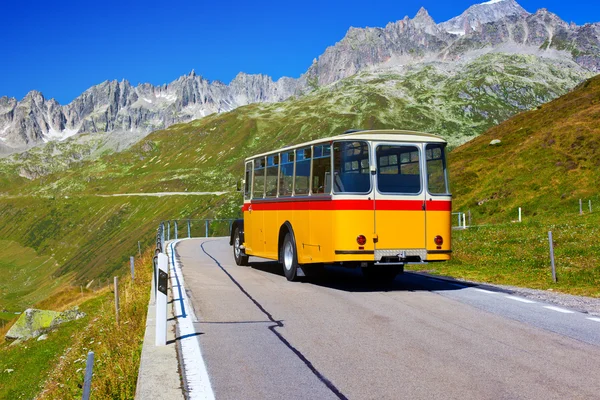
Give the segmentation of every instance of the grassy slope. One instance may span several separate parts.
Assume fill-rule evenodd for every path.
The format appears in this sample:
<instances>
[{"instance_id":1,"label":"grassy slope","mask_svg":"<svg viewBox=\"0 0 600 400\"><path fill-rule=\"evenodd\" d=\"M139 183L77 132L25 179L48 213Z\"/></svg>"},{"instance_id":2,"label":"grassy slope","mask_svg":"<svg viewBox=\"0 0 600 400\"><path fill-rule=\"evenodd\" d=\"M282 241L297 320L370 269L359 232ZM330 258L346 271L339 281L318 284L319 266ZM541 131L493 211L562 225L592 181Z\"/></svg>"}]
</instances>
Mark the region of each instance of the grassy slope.
<instances>
[{"instance_id":1,"label":"grassy slope","mask_svg":"<svg viewBox=\"0 0 600 400\"><path fill-rule=\"evenodd\" d=\"M479 221L506 221L506 214L522 206L526 217L541 214L549 215L578 211L578 198L588 199L599 196L598 185L600 177L600 75L583 83L574 91L533 111L522 113L500 125L489 130L479 137L452 152L450 160L456 209L471 209ZM500 139L502 144L494 146L488 145L492 139Z\"/></svg>"},{"instance_id":2,"label":"grassy slope","mask_svg":"<svg viewBox=\"0 0 600 400\"><path fill-rule=\"evenodd\" d=\"M136 258L136 279L133 283L127 275L119 283L120 301L120 325L115 322L113 292L106 288L94 293L85 290L85 299L81 300L79 292L71 293L87 316L79 320L66 323L48 334L48 339L44 341L30 340L18 346L11 346L0 339L0 399L30 398L51 399L69 399L81 397L87 351L95 351L94 376L92 383L92 399L134 398L142 343L145 330L146 308L148 303L153 251L147 251L141 259ZM65 309L63 299L59 297L47 302L43 306L55 309Z\"/></svg>"},{"instance_id":3,"label":"grassy slope","mask_svg":"<svg viewBox=\"0 0 600 400\"><path fill-rule=\"evenodd\" d=\"M455 210L471 210L474 223L488 225L454 232L454 257L450 263L434 265L437 273L468 279L544 289L550 288L569 293L600 297L600 243L597 239L600 234L600 128L600 75L584 83L571 93L535 110L518 115L452 152L450 162ZM558 279L558 283L552 283L548 244L548 230L553 232ZM579 198L592 200L596 211L590 214L585 202L584 215L579 216ZM520 224L508 221L517 220L517 208L522 206L524 222ZM493 139L501 139L501 144L492 147L489 143Z\"/></svg>"}]
</instances>

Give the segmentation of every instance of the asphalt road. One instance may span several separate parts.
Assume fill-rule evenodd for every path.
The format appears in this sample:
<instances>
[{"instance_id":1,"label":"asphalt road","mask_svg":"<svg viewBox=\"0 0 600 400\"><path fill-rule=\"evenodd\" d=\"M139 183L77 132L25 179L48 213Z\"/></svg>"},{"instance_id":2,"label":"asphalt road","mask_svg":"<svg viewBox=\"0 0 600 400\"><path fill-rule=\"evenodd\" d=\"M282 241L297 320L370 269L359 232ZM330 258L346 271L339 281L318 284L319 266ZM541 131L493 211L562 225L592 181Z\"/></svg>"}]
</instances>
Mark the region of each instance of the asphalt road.
<instances>
[{"instance_id":1,"label":"asphalt road","mask_svg":"<svg viewBox=\"0 0 600 400\"><path fill-rule=\"evenodd\" d=\"M277 263L250 258L251 267L236 267L226 239L191 239L176 244L176 253L186 286L185 291L191 302L196 320L193 324L195 340L199 343L216 399L600 399L600 319L581 313L522 298L498 291L452 283L408 272L389 284L368 284L357 271L329 267L322 277L288 283Z\"/></svg>"}]
</instances>

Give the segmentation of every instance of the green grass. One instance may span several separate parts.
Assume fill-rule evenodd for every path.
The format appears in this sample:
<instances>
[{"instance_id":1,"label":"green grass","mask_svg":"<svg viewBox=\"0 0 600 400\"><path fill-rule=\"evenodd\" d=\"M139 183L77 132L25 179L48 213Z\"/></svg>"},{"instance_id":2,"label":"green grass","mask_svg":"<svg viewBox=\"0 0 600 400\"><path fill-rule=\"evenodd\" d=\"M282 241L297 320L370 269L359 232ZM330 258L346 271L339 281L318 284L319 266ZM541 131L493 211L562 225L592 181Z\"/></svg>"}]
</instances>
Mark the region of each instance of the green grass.
<instances>
[{"instance_id":1,"label":"green grass","mask_svg":"<svg viewBox=\"0 0 600 400\"><path fill-rule=\"evenodd\" d=\"M58 268L56 260L50 256L38 256L33 249L24 247L13 241L0 240L0 248L2 248L2 257L0 257L0 269L2 278L0 282L0 310L7 310L9 313L0 313L0 318L8 320L14 318L16 312L20 312L29 306L48 297L64 284L65 279L53 279L52 276Z\"/></svg>"},{"instance_id":2,"label":"green grass","mask_svg":"<svg viewBox=\"0 0 600 400\"><path fill-rule=\"evenodd\" d=\"M0 199L0 237L7 239L0 242L2 256L0 260L0 311L19 312L59 293L70 285L78 287L90 283L95 288L103 286L114 277L122 274L128 269L122 269L130 256L138 253L138 240L144 248L154 245L157 224L164 219L184 219L223 218L239 215L239 207L234 205L239 195L235 194L230 196L114 197L106 198L89 195L56 199L29 197L10 199ZM199 227L194 225L195 233Z\"/></svg>"},{"instance_id":3,"label":"green grass","mask_svg":"<svg viewBox=\"0 0 600 400\"><path fill-rule=\"evenodd\" d=\"M149 248L141 259L136 257L136 279L133 283L128 276L120 281L120 323L116 324L114 309L114 293L106 288L95 293L85 292L86 299L79 306L88 315L79 320L63 324L48 334L48 339L44 341L31 340L12 346L10 342L0 342L0 399L68 399L81 397L87 352L95 352L94 377L92 384L92 399L129 399L134 397L142 345L143 341L152 267L153 248ZM59 296L44 304L52 309L57 307L64 302ZM77 301L80 297L78 290L69 294Z\"/></svg>"},{"instance_id":4,"label":"green grass","mask_svg":"<svg viewBox=\"0 0 600 400\"><path fill-rule=\"evenodd\" d=\"M30 340L19 345L12 346L7 342L0 345L0 399L33 399L43 387L46 377L54 369L59 358L68 346L75 334L83 329L89 322L91 318L99 309L103 299L99 297L81 304L80 309L89 315L79 320L66 323L60 326L60 329L50 333L45 341ZM5 372L10 369L14 372Z\"/></svg>"}]
</instances>

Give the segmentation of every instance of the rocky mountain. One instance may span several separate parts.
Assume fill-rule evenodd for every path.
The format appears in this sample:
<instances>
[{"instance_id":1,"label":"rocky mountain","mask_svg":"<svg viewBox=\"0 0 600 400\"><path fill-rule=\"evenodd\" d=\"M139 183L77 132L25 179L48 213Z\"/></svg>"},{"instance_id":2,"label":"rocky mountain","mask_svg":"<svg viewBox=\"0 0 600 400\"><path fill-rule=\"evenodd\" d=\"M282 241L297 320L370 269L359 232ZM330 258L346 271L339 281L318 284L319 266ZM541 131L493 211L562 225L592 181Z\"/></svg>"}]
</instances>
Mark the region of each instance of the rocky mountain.
<instances>
[{"instance_id":1,"label":"rocky mountain","mask_svg":"<svg viewBox=\"0 0 600 400\"><path fill-rule=\"evenodd\" d=\"M477 30L484 24L497 21L509 16L515 15L520 16L526 16L530 14L514 0L491 0L484 3L473 5L460 15L440 24L440 28L450 33L460 35L464 35Z\"/></svg>"},{"instance_id":2,"label":"rocky mountain","mask_svg":"<svg viewBox=\"0 0 600 400\"><path fill-rule=\"evenodd\" d=\"M53 99L47 101L40 92L32 91L21 101L6 97L0 98L0 146L0 151L5 150L28 148L52 140L62 140L81 132L121 132L125 135L144 134L181 122L185 122L214 113L229 111L237 107L258 102L278 102L290 97L298 88L298 79L282 78L275 82L270 77L263 75L251 75L240 73L228 86L218 81L210 82L192 72L167 85L159 86L144 84L134 87L127 81L106 81L87 90L68 105L62 106Z\"/></svg>"},{"instance_id":3,"label":"rocky mountain","mask_svg":"<svg viewBox=\"0 0 600 400\"><path fill-rule=\"evenodd\" d=\"M579 66L593 72L600 72L600 23L588 24L581 26L566 23L557 16L543 8L531 15L513 0L494 0L473 6L460 16L439 24L435 23L423 7L412 20L408 17L381 28L351 28L340 42L329 48L315 61L306 73L307 80L315 85L326 85L352 75L365 68L421 63L435 60L451 62L466 58L475 58L486 52L499 52L511 54L537 54L548 57L576 61Z\"/></svg>"},{"instance_id":4,"label":"rocky mountain","mask_svg":"<svg viewBox=\"0 0 600 400\"><path fill-rule=\"evenodd\" d=\"M128 82L108 81L89 89L68 105L61 106L54 100L46 100L41 93L32 91L21 101L5 97L0 98L0 154L19 151L53 140L61 140L79 133L110 133L118 145L112 148L126 147L152 131L253 103L271 103L306 94L318 88L333 84L362 71L391 69L395 71L398 67L442 63L448 68L464 65L487 54L533 55L532 74L543 74L546 68L536 68L539 59L556 60L566 75L573 74L584 77L589 73L600 73L600 22L581 26L567 23L544 8L530 14L513 0L493 0L469 7L464 13L446 22L436 23L423 7L414 18L405 17L382 28L351 28L340 42L330 47L312 63L307 72L297 79L282 78L275 82L269 76L240 74L228 85L217 81L210 82L192 72L167 85L157 86L144 84L134 87ZM572 87L551 88L550 93L563 94ZM518 108L538 106L537 100L529 104L520 104ZM492 85L493 97L503 98ZM548 96L534 96L540 100Z\"/></svg>"}]
</instances>

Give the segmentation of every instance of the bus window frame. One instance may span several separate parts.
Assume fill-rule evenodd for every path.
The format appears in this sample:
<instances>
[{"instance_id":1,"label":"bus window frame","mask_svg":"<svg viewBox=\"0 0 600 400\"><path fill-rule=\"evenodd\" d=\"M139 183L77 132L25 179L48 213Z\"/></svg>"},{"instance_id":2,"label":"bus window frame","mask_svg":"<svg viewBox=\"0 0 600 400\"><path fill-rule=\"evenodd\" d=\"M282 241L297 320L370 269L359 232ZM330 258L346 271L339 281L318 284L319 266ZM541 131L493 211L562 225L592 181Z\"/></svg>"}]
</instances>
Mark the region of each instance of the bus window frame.
<instances>
[{"instance_id":1,"label":"bus window frame","mask_svg":"<svg viewBox=\"0 0 600 400\"><path fill-rule=\"evenodd\" d=\"M377 179L376 190L378 195L384 196L389 195L394 196L398 195L403 196L422 196L424 192L424 185L426 188L426 180L423 179L426 167L422 156L424 153L424 145L430 142L422 142L418 143L412 142L374 142L373 161L376 168L376 174ZM379 170L380 168L377 164L377 148L380 146L409 146L416 147L419 154L420 192L416 193L392 192L381 192L379 189ZM398 167L400 172L401 163L399 157L398 162Z\"/></svg>"},{"instance_id":2,"label":"bus window frame","mask_svg":"<svg viewBox=\"0 0 600 400\"><path fill-rule=\"evenodd\" d=\"M447 192L445 193L433 193L429 191L429 179L427 167L427 159L424 160L425 176L425 182L426 186L427 194L431 196L444 197L452 197L449 184L449 174L447 162L447 143L429 142L423 142L423 150L426 158L427 145L438 145L442 146L444 172L445 184Z\"/></svg>"},{"instance_id":3,"label":"bus window frame","mask_svg":"<svg viewBox=\"0 0 600 400\"><path fill-rule=\"evenodd\" d=\"M309 146L304 146L294 149L294 173L293 188L292 197L296 197L301 198L310 197L312 194L312 184L313 153L314 150L312 145ZM298 156L298 150L305 150L310 149L309 169L308 184L308 192L305 194L296 194L296 179ZM304 159L300 161L307 161Z\"/></svg>"},{"instance_id":4,"label":"bus window frame","mask_svg":"<svg viewBox=\"0 0 600 400\"><path fill-rule=\"evenodd\" d=\"M265 156L265 184L264 195L263 199L267 199L270 200L274 199L279 198L279 183L281 159L281 154L282 153L278 152ZM268 169L277 167L276 183L275 194L273 195L267 195L267 185ZM272 158L275 165L269 165L269 159Z\"/></svg>"},{"instance_id":5,"label":"bus window frame","mask_svg":"<svg viewBox=\"0 0 600 400\"><path fill-rule=\"evenodd\" d=\"M311 145L311 163L310 184L310 188L309 195L312 196L321 198L326 197L331 197L333 188L333 184L332 183L329 192L317 193L313 193L314 164L315 157L314 146L322 146L329 145L330 147L329 153L330 153L329 157L330 161L330 175L332 175L333 167L333 141L324 141Z\"/></svg>"},{"instance_id":6,"label":"bus window frame","mask_svg":"<svg viewBox=\"0 0 600 400\"><path fill-rule=\"evenodd\" d=\"M244 182L244 201L250 201L253 199L254 185L254 159L252 159L245 162L246 169L249 164L250 166L250 183L248 196L246 198L246 194L245 190L248 184L247 182ZM246 175L246 171L245 169L245 174Z\"/></svg>"},{"instance_id":7,"label":"bus window frame","mask_svg":"<svg viewBox=\"0 0 600 400\"><path fill-rule=\"evenodd\" d=\"M373 176L371 173L371 168L374 155L373 146L374 141L367 139L344 139L338 140L331 141L331 165L332 167L331 172L332 176L331 193L333 195L343 196L344 195L367 195L372 193L374 188L374 183ZM367 192L337 192L335 189L335 166L334 160L335 154L334 147L336 143L340 143L342 142L366 142L368 149L369 170L368 174L369 176L370 187ZM359 166L359 172L360 170L360 164Z\"/></svg>"},{"instance_id":8,"label":"bus window frame","mask_svg":"<svg viewBox=\"0 0 600 400\"><path fill-rule=\"evenodd\" d=\"M267 161L266 156L262 156L260 157L256 157L251 160L254 167L256 163L254 162L262 158L264 160L263 175L263 188L262 197L258 198L254 196L255 172L256 170L257 169L253 168L252 172L253 178L253 182L252 195L251 200L264 200L266 199L265 195L266 191L266 171L267 167L266 165Z\"/></svg>"},{"instance_id":9,"label":"bus window frame","mask_svg":"<svg viewBox=\"0 0 600 400\"><path fill-rule=\"evenodd\" d=\"M279 158L279 174L278 183L277 198L285 199L292 198L294 194L295 178L295 160L296 156L295 149L285 149L278 152ZM283 155L288 153L293 153L292 170L292 176L291 174L292 182L292 189L290 195L281 195L281 183L279 179L281 176L282 167L281 169Z\"/></svg>"}]
</instances>

